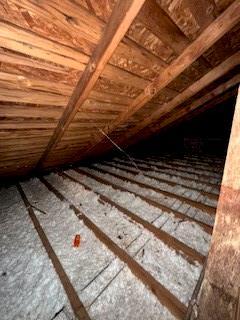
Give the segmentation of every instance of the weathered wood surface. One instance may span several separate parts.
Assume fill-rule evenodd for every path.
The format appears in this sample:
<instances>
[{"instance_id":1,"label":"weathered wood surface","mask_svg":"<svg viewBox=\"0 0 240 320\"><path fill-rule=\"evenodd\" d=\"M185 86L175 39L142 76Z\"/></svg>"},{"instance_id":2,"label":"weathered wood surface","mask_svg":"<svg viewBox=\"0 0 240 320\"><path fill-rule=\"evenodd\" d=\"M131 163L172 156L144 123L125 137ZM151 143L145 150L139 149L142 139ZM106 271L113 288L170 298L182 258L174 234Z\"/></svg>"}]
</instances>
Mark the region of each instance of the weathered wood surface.
<instances>
[{"instance_id":1,"label":"weathered wood surface","mask_svg":"<svg viewBox=\"0 0 240 320\"><path fill-rule=\"evenodd\" d=\"M208 73L185 90L168 102L167 102L154 112L151 113L149 117L142 121L131 130L129 130L116 142L121 143L121 141L126 142L128 138L134 135L141 130L147 126L161 119L161 117L170 112L174 110L174 108L178 107L184 102L188 100L207 86L225 74L232 69L240 64L240 53L238 52L232 56L225 61L221 64L214 68ZM199 106L204 103L204 99L194 103L194 105ZM237 77L234 82L236 85L238 82L240 77ZM192 111L192 108L185 108L185 111ZM215 94L218 95L222 93L219 89ZM224 85L221 87L223 92L226 90ZM163 125L161 120L159 124L159 129ZM213 99L214 93L210 93L210 94ZM171 120L174 121L174 116Z\"/></svg>"},{"instance_id":2,"label":"weathered wood surface","mask_svg":"<svg viewBox=\"0 0 240 320\"><path fill-rule=\"evenodd\" d=\"M61 128L59 137L43 163L44 168L50 163L56 165L72 160L74 156L81 156L93 145L102 139L99 128L109 133L115 139L126 137L148 119L152 119L155 112L181 98L181 94L196 83L216 67L240 50L240 24L236 22L239 14L238 1L228 0L177 0L171 3L167 0L121 1L121 6L130 8L132 2L138 8L134 16L130 14L126 19L127 23L109 55L100 70L98 67L93 74L98 75L81 99L69 119L62 121L69 111L70 98L76 90L79 79L83 79L94 60L111 15L116 4L116 0L80 0L76 1L64 0L44 0L40 1L28 0L0 0L0 161L1 175L14 175L14 165L18 174L33 169L43 155L55 132ZM110 146L103 139L97 148L103 151ZM214 29L221 14L225 17L217 31ZM192 60L183 60L184 53L192 51ZM168 68L179 65L183 69L176 69L170 76ZM205 43L205 47L194 47L194 43L200 40ZM209 27L212 31L209 38L205 41L204 36ZM121 18L119 11L113 23L117 24ZM227 15L230 9L236 7L232 15ZM159 81L167 76L167 83ZM155 90L159 90L156 96L152 96ZM29 161L24 162L24 158L29 157Z\"/></svg>"},{"instance_id":3,"label":"weathered wood surface","mask_svg":"<svg viewBox=\"0 0 240 320\"><path fill-rule=\"evenodd\" d=\"M240 178L240 131L240 89L238 95L228 149L221 188L212 240L204 279L202 285L199 299L197 319L236 319L239 295L240 273L239 275L240 263Z\"/></svg>"},{"instance_id":4,"label":"weathered wood surface","mask_svg":"<svg viewBox=\"0 0 240 320\"><path fill-rule=\"evenodd\" d=\"M149 85L145 89L128 107L127 111L121 114L114 123L105 128L105 132L109 134L117 127L121 124L125 122L136 112L155 96L157 92L158 92L166 86L198 58L227 32L237 24L240 20L240 3L236 0L232 5L207 28L202 33L192 44L188 46L182 54L176 59ZM92 144L86 152L86 154L92 149L92 145L99 143L99 142L104 139L101 135L96 142L90 143Z\"/></svg>"},{"instance_id":5,"label":"weathered wood surface","mask_svg":"<svg viewBox=\"0 0 240 320\"><path fill-rule=\"evenodd\" d=\"M58 125L45 151L39 161L37 166L41 166L43 162L47 157L50 152L56 145L59 141L72 120L83 103L88 97L91 90L95 84L119 43L121 41L144 2L144 0L132 0L130 1L118 1L114 8L109 21L104 31L103 35L91 57L70 99Z\"/></svg>"}]
</instances>

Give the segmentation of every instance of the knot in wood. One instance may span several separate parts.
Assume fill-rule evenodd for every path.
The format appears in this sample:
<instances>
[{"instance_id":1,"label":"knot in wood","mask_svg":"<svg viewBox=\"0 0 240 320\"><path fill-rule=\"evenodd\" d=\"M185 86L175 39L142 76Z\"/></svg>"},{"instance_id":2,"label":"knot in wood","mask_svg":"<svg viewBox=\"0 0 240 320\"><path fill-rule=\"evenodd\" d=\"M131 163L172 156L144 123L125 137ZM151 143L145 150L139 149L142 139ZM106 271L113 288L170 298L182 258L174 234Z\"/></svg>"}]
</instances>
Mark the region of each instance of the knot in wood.
<instances>
[{"instance_id":1,"label":"knot in wood","mask_svg":"<svg viewBox=\"0 0 240 320\"><path fill-rule=\"evenodd\" d=\"M96 69L96 63L91 63L89 67L90 71L90 72L94 72Z\"/></svg>"}]
</instances>

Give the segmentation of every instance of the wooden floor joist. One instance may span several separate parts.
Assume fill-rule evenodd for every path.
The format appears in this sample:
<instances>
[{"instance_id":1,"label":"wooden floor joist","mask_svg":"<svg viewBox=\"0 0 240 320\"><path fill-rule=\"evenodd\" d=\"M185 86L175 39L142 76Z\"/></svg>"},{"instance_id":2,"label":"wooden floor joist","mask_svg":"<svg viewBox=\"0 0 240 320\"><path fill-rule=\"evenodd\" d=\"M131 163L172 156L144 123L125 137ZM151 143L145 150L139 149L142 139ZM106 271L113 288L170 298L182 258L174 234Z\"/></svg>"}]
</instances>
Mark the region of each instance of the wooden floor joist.
<instances>
[{"instance_id":1,"label":"wooden floor joist","mask_svg":"<svg viewBox=\"0 0 240 320\"><path fill-rule=\"evenodd\" d=\"M43 184L61 200L69 203L70 207L75 213L78 218L90 229L99 240L121 260L125 263L136 277L140 280L153 292L160 302L162 304L167 307L172 314L179 319L184 319L187 310L185 305L180 302L175 296L162 285L151 275L124 250L122 249L114 242L96 225L82 212L70 201L66 198L54 187L48 182L45 178L41 177L40 180Z\"/></svg>"},{"instance_id":2,"label":"wooden floor joist","mask_svg":"<svg viewBox=\"0 0 240 320\"><path fill-rule=\"evenodd\" d=\"M187 173L185 174L196 175L194 176L205 178L207 180L211 179L216 180L220 180L221 176L220 173L217 177L216 174L209 175L202 172L200 172L189 170L189 168L185 168L180 166L177 166L177 170L175 164L174 166L168 163L162 163L162 161L160 161L160 165L158 161L155 162L155 163L160 166L165 167L167 169L171 169L176 170L180 172ZM138 159L134 159L134 161L138 162L139 161ZM154 162L153 160L152 162Z\"/></svg>"},{"instance_id":3,"label":"wooden floor joist","mask_svg":"<svg viewBox=\"0 0 240 320\"><path fill-rule=\"evenodd\" d=\"M202 187L197 188L196 186L194 187L189 187L188 183L183 183L186 181L190 181L195 182L196 185L200 184L200 185L205 183L203 182L199 182L198 179L191 178L182 176L180 172L180 174L173 172L175 173L168 173L163 171L167 169L171 170L171 168L164 167L164 165L162 166L162 170L158 169L156 169L155 164L151 164L155 161L154 160L150 160L148 166L146 163L148 162L144 159L142 163L141 161L143 160L138 159L134 159L134 160L137 164L137 165L140 170L148 172L147 175L153 174L153 176L155 172L164 175L172 176L173 177L177 177L181 178L184 182L174 182L165 178L159 178L159 182L161 180L163 181L175 183L184 187L187 187L200 192L211 197L212 195L216 196L216 194L209 192L205 191ZM120 159L117 159L113 161L115 162L125 166L130 166L130 162ZM178 171L175 166L174 168L172 168L172 169L178 172ZM194 175L196 173L193 172L189 173ZM208 185L207 181L205 185ZM209 185L212 187L212 184Z\"/></svg>"},{"instance_id":4,"label":"wooden floor joist","mask_svg":"<svg viewBox=\"0 0 240 320\"><path fill-rule=\"evenodd\" d=\"M162 161L168 165L173 166L177 165L177 168L183 169L188 171L189 172L193 172L197 174L205 174L205 173L211 177L222 176L222 172L217 168L215 167L211 168L204 166L196 165L194 166L188 163L181 162L176 160L166 159L159 157L161 158L155 161ZM148 160L147 158L146 160Z\"/></svg>"},{"instance_id":5,"label":"wooden floor joist","mask_svg":"<svg viewBox=\"0 0 240 320\"><path fill-rule=\"evenodd\" d=\"M160 157L159 156L158 161L161 160L165 162L171 164L169 165L175 164L180 166L181 167L189 167L195 170L195 169L198 170L199 169L208 172L212 172L220 174L222 174L223 167L216 164L212 165L204 163L194 163L190 161L181 159L175 159L164 157Z\"/></svg>"},{"instance_id":6,"label":"wooden floor joist","mask_svg":"<svg viewBox=\"0 0 240 320\"><path fill-rule=\"evenodd\" d=\"M175 198L182 202L205 212L211 215L215 216L216 208L190 199L183 196L178 195L174 193L169 192L157 187L152 186L149 184L143 183L131 178L123 176L120 175L107 170L108 169L97 168L99 167L95 167L93 168L105 174L109 174L113 176L122 180L128 181L137 185L143 188L149 189L162 194L168 197Z\"/></svg>"},{"instance_id":7,"label":"wooden floor joist","mask_svg":"<svg viewBox=\"0 0 240 320\"><path fill-rule=\"evenodd\" d=\"M183 174L185 173L184 171L180 171L173 168L167 168L166 166L157 164L155 161L147 162L144 160L139 160L138 158L137 162L138 162L149 165L157 172L173 175L190 181L196 182L196 179L189 177L189 175L194 175L194 173L188 173L187 176ZM217 184L211 183L210 184L209 179L206 179L201 176L199 176L197 182L204 184L205 184L210 187L219 189L220 186ZM168 170L173 170L178 171L173 173L168 173Z\"/></svg>"},{"instance_id":8,"label":"wooden floor joist","mask_svg":"<svg viewBox=\"0 0 240 320\"><path fill-rule=\"evenodd\" d=\"M161 210L170 214L173 214L176 218L181 220L193 222L197 224L203 228L208 234L212 234L212 227L198 220L183 214L183 213L179 212L161 204L148 198L127 189L119 185L113 183L113 182L98 176L91 172L91 173L87 171L77 168L75 168L75 171L81 174L89 177L103 184L110 185L113 189L118 190L125 192L129 192L133 194L137 197L149 204L160 209Z\"/></svg>"},{"instance_id":9,"label":"wooden floor joist","mask_svg":"<svg viewBox=\"0 0 240 320\"><path fill-rule=\"evenodd\" d=\"M65 291L74 313L77 319L82 320L91 320L85 308L73 286L60 261L57 256L48 239L37 217L34 212L34 211L25 194L20 184L17 184L17 187L20 194L28 212L30 218L34 226L43 245L47 253L49 258L51 261L58 276Z\"/></svg>"},{"instance_id":10,"label":"wooden floor joist","mask_svg":"<svg viewBox=\"0 0 240 320\"><path fill-rule=\"evenodd\" d=\"M194 311L194 306L196 306L196 302L199 294L204 276L207 262L207 258L206 260L201 271L201 272L200 276L196 285L190 301L188 307L186 316L185 320L191 320L193 309Z\"/></svg>"},{"instance_id":11,"label":"wooden floor joist","mask_svg":"<svg viewBox=\"0 0 240 320\"><path fill-rule=\"evenodd\" d=\"M160 182L161 183L165 183L172 187L178 186L177 185L187 189L193 190L199 192L201 195L206 196L212 199L217 200L218 198L218 196L209 192L204 191L193 187L190 187L184 184L175 182L165 179L154 176L154 173L152 174L149 173L149 170L142 166L138 164L138 168L142 171L144 171L144 177L145 176ZM136 174L137 169L132 169L131 165L129 163L123 162L118 160L117 163L119 162L124 164L124 168L126 166L128 167L127 172L134 174ZM118 168L119 169L123 169L123 170L125 169L114 162L114 167ZM145 172L146 170L148 173Z\"/></svg>"},{"instance_id":12,"label":"wooden floor joist","mask_svg":"<svg viewBox=\"0 0 240 320\"><path fill-rule=\"evenodd\" d=\"M183 257L193 264L196 261L203 265L205 258L204 256L182 242L171 236L167 233L154 226L154 225L143 219L135 213L132 212L124 207L121 206L107 197L95 191L88 187L85 183L81 182L65 173L61 173L60 175L72 181L81 185L86 189L94 192L99 195L101 201L107 203L116 208L134 221L140 224L146 229L152 233L161 241L171 248L175 250L181 255L183 252Z\"/></svg>"}]
</instances>

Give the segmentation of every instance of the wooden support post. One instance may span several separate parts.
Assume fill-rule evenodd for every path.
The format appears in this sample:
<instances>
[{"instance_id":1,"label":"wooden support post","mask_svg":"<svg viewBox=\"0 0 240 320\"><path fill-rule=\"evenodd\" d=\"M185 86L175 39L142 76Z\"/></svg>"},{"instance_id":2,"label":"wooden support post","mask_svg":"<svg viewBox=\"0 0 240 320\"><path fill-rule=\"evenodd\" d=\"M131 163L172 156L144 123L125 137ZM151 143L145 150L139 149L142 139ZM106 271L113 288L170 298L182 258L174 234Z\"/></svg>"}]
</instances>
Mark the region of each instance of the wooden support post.
<instances>
[{"instance_id":1,"label":"wooden support post","mask_svg":"<svg viewBox=\"0 0 240 320\"><path fill-rule=\"evenodd\" d=\"M240 89L239 89L235 112L233 120L232 129L228 149L220 195L211 245L204 280L200 292L197 311L197 315L192 315L192 319L206 320L209 319L213 320L218 319L231 320L235 319L237 312L237 305L240 283Z\"/></svg>"}]
</instances>

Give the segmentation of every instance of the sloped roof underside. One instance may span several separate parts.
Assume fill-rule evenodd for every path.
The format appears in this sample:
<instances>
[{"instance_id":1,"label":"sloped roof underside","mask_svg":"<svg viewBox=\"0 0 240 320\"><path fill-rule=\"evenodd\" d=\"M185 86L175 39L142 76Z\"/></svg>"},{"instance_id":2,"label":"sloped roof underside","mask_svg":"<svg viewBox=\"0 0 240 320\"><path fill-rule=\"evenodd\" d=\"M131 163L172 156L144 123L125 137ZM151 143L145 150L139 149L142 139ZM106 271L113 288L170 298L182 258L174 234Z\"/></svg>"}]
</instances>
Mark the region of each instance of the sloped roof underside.
<instances>
[{"instance_id":1,"label":"sloped roof underside","mask_svg":"<svg viewBox=\"0 0 240 320\"><path fill-rule=\"evenodd\" d=\"M131 0L125 1L105 0L101 1L95 0L0 0L0 172L1 177L24 175L37 168L41 170L80 160L90 156L96 156L110 150L112 146L105 134L121 146L125 147L147 137L198 108L214 105L236 94L236 88L239 83L240 45L240 0Z\"/></svg>"}]
</instances>

